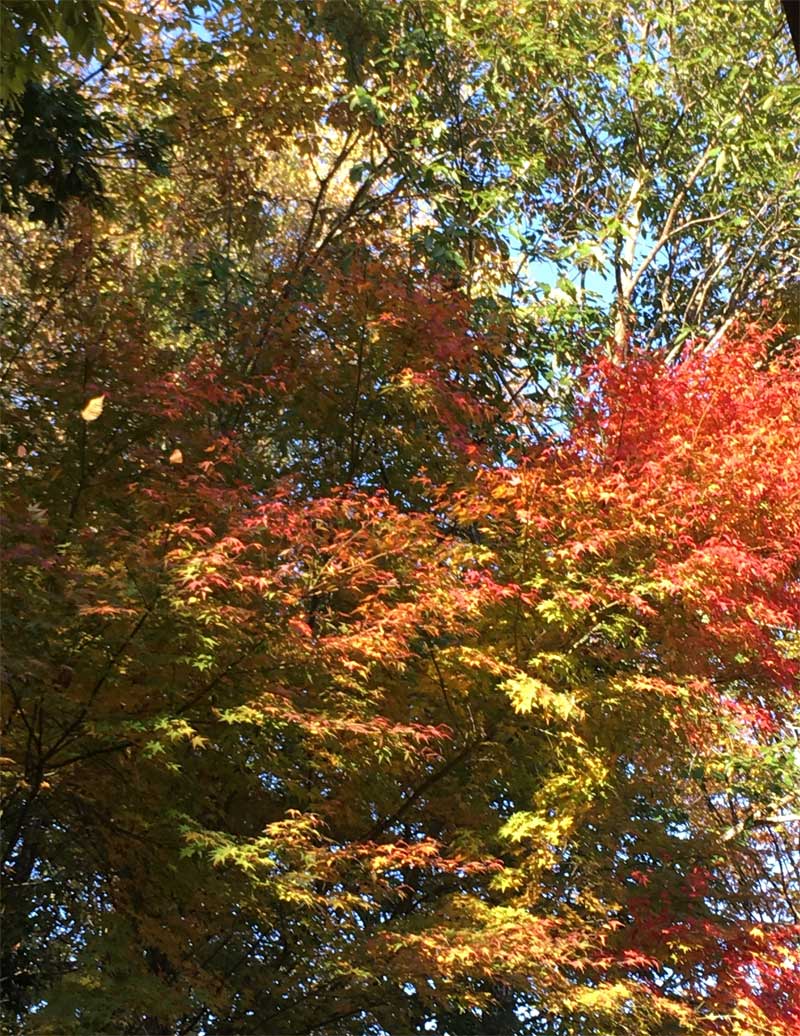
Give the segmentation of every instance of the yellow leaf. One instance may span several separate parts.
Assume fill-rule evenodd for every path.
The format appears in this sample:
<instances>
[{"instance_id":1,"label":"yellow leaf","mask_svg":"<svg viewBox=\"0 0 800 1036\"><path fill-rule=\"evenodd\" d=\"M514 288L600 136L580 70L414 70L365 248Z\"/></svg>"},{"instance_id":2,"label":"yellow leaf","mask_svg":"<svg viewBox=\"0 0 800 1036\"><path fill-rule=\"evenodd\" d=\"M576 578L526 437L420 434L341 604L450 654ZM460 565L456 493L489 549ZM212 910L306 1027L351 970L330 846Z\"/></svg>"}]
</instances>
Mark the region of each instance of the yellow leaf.
<instances>
[{"instance_id":1,"label":"yellow leaf","mask_svg":"<svg viewBox=\"0 0 800 1036\"><path fill-rule=\"evenodd\" d=\"M172 452L169 457L169 463L174 464L179 464L183 463L183 456L181 450L176 448Z\"/></svg>"},{"instance_id":2,"label":"yellow leaf","mask_svg":"<svg viewBox=\"0 0 800 1036\"><path fill-rule=\"evenodd\" d=\"M573 997L573 1002L581 1007L603 1011L614 1011L623 1003L631 998L631 989L622 982L616 982L612 984L604 984L597 987L580 991Z\"/></svg>"},{"instance_id":3,"label":"yellow leaf","mask_svg":"<svg viewBox=\"0 0 800 1036\"><path fill-rule=\"evenodd\" d=\"M104 401L104 394L90 399L81 411L81 416L85 421L90 422L94 421L99 418L103 411Z\"/></svg>"},{"instance_id":4,"label":"yellow leaf","mask_svg":"<svg viewBox=\"0 0 800 1036\"><path fill-rule=\"evenodd\" d=\"M501 686L510 697L514 708L518 713L528 713L534 708L538 708L549 714L567 720L575 710L576 704L574 698L570 695L553 691L546 683L525 674L519 674L504 682Z\"/></svg>"}]
</instances>

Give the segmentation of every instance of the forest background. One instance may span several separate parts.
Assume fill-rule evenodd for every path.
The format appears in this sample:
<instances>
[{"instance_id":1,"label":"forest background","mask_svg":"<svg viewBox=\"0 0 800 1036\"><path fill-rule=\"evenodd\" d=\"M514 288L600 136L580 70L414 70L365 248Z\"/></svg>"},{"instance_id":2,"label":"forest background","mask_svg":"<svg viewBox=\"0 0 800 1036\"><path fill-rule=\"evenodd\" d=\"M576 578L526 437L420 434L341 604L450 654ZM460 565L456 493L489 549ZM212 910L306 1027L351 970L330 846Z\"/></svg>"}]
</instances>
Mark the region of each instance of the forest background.
<instances>
[{"instance_id":1,"label":"forest background","mask_svg":"<svg viewBox=\"0 0 800 1036\"><path fill-rule=\"evenodd\" d=\"M3 1031L14 1034L499 1034L796 1036L800 1031L800 701L797 688L800 605L799 133L797 67L778 0L204 0L2 0L2 264L4 513L3 878Z\"/></svg>"}]
</instances>

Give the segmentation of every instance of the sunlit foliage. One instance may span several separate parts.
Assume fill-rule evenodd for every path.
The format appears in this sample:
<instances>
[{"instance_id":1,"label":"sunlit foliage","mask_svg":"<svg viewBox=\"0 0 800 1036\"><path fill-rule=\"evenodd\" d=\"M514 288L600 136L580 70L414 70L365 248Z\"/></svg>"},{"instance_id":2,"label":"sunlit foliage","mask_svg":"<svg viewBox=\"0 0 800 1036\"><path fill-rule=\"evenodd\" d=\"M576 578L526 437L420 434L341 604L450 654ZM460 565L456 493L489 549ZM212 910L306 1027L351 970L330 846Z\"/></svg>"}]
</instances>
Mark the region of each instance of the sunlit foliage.
<instances>
[{"instance_id":1,"label":"sunlit foliage","mask_svg":"<svg viewBox=\"0 0 800 1036\"><path fill-rule=\"evenodd\" d=\"M5 1031L14 1034L465 1034L794 1036L800 1029L798 620L800 616L800 370L791 319L800 193L788 45L773 7L751 4L478 0L130 3L5 5L8 84L3 96L2 379L4 396L3 1005Z\"/></svg>"}]
</instances>

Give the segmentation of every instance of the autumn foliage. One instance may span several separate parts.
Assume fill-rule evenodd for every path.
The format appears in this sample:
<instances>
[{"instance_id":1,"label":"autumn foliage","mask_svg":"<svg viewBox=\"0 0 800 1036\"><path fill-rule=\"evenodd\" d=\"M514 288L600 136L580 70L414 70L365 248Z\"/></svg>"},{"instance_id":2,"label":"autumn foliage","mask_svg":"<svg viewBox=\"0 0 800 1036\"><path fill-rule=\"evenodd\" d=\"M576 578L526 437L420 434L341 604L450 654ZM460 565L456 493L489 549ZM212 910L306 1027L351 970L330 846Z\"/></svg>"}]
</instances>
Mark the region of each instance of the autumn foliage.
<instances>
[{"instance_id":1,"label":"autumn foliage","mask_svg":"<svg viewBox=\"0 0 800 1036\"><path fill-rule=\"evenodd\" d=\"M329 1025L322 1014L368 1012L386 1027L416 1012L491 1013L499 997L600 1027L675 1025L696 1032L796 1032L798 931L776 870L792 855L775 815L788 812L796 764L789 732L796 717L800 458L800 373L795 358L766 361L767 336L753 328L672 368L657 356L587 365L572 429L558 442L514 445L504 465L488 464L466 444L469 426L441 418L459 406L446 389L430 420L459 459L459 483L415 480L416 505L353 484L314 494L290 475L259 489L238 473L249 464L234 434L208 435L203 413L292 392L281 369L227 385L210 360L122 389L131 360L93 375L112 387L96 420L81 419L79 394L66 417L99 462L132 427L157 419L162 443L145 441L76 496L75 474L22 430L31 413L20 406L15 488L8 493L5 551L9 643L38 647L8 655L7 745L11 798L10 846L28 811L49 822L46 845L31 862L28 880L72 881L64 921L42 915L15 919L33 932L15 954L58 953L57 928L80 925L81 947L36 1024L72 996L80 1031L129 1025L130 1013L143 1010L169 1027L201 1010L239 1027L269 999L277 1031ZM114 972L113 993L82 994L97 959ZM429 370L402 368L399 384L429 388Z\"/></svg>"},{"instance_id":2,"label":"autumn foliage","mask_svg":"<svg viewBox=\"0 0 800 1036\"><path fill-rule=\"evenodd\" d=\"M439 32L453 64L473 87L499 32L531 90L551 64L523 34L515 6L486 2L484 30L434 2L425 26L390 5L301 4L308 26L278 4L209 6L204 31L239 43L217 56L177 5L122 5L139 49L94 97L108 108L108 134L83 123L81 162L97 161L105 199L34 180L35 162L3 215L9 329L4 346L3 898L2 981L4 1031L12 1033L374 1036L409 1033L601 1036L799 1036L800 1025L800 874L798 870L800 543L800 354L786 329L708 304L713 335L664 313L629 292L623 337L562 299L515 299L500 212L533 196L521 155L534 145L511 136L523 92L506 89L501 61L477 101L439 85L425 32ZM61 53L59 69L102 50L119 5L104 4L89 37ZM553 113L541 134L551 171L568 168L570 120ZM474 130L483 147L480 187L464 136ZM66 131L81 118L89 82L76 85ZM32 47L20 76L27 82L46 58ZM564 3L573 32L587 33L585 14ZM60 93L36 117L63 119ZM507 149L506 165L492 164L495 139ZM681 287L699 313L701 287ZM386 75L395 93L368 93ZM174 168L158 166L169 137ZM666 342L639 332L649 320Z\"/></svg>"}]
</instances>

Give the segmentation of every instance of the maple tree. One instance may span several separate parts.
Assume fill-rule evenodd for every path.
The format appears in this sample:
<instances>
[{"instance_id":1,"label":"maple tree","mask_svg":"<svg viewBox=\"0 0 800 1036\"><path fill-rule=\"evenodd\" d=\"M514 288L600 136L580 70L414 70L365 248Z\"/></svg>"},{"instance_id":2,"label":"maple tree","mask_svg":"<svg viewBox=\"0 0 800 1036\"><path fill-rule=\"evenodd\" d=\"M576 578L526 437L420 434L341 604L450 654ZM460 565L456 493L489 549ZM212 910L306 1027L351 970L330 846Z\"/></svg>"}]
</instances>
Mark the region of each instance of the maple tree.
<instances>
[{"instance_id":1,"label":"maple tree","mask_svg":"<svg viewBox=\"0 0 800 1036\"><path fill-rule=\"evenodd\" d=\"M767 12L757 6L616 4L596 20L584 4L292 2L98 4L89 23L72 18L84 5L44 4L34 25L22 5L8 5L14 29L32 40L4 102L9 193L4 195L4 428L3 1019L9 1033L273 1033L796 1034L799 1030L798 695L800 592L800 358L791 335L754 320L764 299L786 304L798 192L790 131L774 132L796 91ZM591 299L586 274L608 263L615 273L612 297ZM550 255L562 280L537 286L533 264ZM753 125L749 137L723 136L743 104ZM748 27L748 40L716 30L732 16ZM53 139L75 166L47 166ZM644 180L633 159L661 155Z\"/></svg>"}]
</instances>

